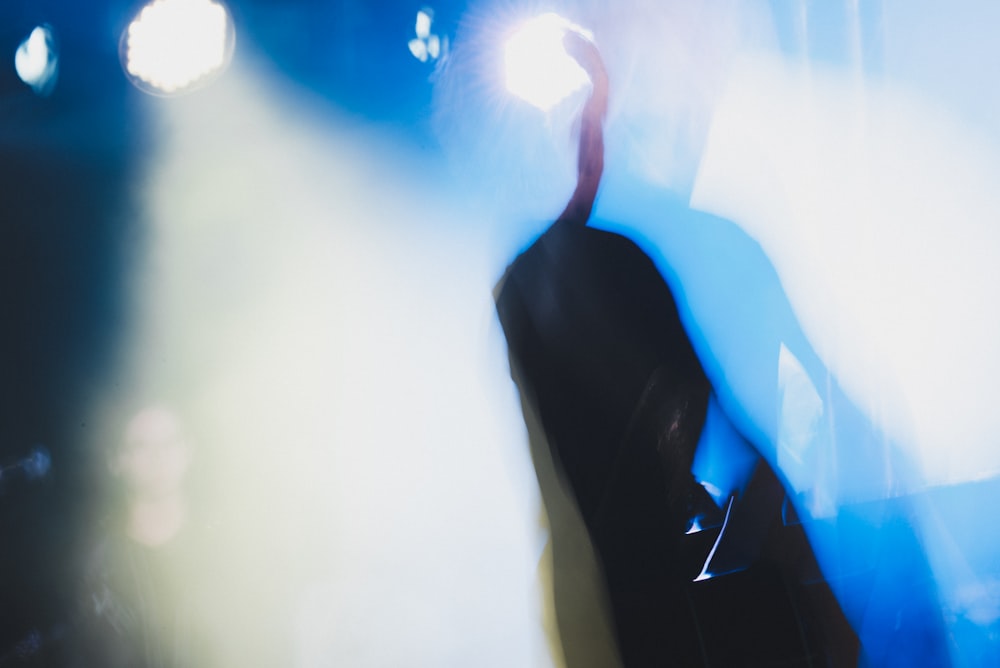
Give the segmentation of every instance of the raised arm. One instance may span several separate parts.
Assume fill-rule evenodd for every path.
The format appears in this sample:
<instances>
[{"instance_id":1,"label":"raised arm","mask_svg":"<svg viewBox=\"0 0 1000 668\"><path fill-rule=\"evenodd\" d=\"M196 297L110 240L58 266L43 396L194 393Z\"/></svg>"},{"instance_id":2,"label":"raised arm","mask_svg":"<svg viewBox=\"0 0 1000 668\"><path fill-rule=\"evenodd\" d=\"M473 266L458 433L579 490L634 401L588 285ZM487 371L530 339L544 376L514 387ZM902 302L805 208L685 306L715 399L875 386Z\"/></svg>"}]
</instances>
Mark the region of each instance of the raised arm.
<instances>
[{"instance_id":1,"label":"raised arm","mask_svg":"<svg viewBox=\"0 0 1000 668\"><path fill-rule=\"evenodd\" d=\"M603 138L603 123L607 108L608 80L602 59L595 45L579 33L567 32L564 42L567 53L575 59L590 77L592 85L591 93L582 110L580 126L580 140L578 160L578 179L575 191L558 221L581 225L586 225L592 211L603 170L604 149Z\"/></svg>"}]
</instances>

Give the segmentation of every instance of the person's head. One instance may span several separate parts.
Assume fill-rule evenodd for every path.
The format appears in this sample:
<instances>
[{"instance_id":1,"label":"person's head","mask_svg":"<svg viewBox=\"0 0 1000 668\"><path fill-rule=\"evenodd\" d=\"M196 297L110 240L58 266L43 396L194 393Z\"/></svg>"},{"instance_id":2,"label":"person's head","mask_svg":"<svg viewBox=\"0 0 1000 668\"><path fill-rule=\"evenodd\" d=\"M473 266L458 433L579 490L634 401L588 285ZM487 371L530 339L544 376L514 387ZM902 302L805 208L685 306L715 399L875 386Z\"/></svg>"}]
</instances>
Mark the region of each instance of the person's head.
<instances>
[{"instance_id":1,"label":"person's head","mask_svg":"<svg viewBox=\"0 0 1000 668\"><path fill-rule=\"evenodd\" d=\"M177 493L181 489L191 457L191 448L178 415L165 405L149 405L135 412L125 424L120 444L113 450L109 464L113 474L120 478L133 498L140 497L153 498Z\"/></svg>"}]
</instances>

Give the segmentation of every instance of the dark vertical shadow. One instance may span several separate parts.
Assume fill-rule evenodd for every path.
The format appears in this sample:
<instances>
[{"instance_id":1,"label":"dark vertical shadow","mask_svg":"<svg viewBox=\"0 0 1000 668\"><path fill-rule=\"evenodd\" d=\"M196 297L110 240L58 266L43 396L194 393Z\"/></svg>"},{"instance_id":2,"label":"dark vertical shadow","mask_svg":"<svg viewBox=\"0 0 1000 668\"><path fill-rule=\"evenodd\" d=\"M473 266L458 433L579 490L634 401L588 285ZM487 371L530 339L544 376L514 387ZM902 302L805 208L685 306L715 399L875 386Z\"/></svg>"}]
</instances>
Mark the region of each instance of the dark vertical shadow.
<instances>
[{"instance_id":1,"label":"dark vertical shadow","mask_svg":"<svg viewBox=\"0 0 1000 668\"><path fill-rule=\"evenodd\" d=\"M6 469L0 477L0 595L0 665L60 665L54 654L75 604L80 562L78 548L84 532L87 504L93 497L93 460L84 447L91 435L84 408L111 368L124 322L122 294L128 246L135 232L133 188L142 147L115 49L94 48L93 38L106 36L107 2L84 8L51 4L11 7L16 14L2 31L4 52L10 54L41 17L61 27L61 70L51 97L38 97L5 67L0 82L0 302L3 312L0 334L0 465L7 469L41 443L51 455L50 471L35 480L23 480Z\"/></svg>"}]
</instances>

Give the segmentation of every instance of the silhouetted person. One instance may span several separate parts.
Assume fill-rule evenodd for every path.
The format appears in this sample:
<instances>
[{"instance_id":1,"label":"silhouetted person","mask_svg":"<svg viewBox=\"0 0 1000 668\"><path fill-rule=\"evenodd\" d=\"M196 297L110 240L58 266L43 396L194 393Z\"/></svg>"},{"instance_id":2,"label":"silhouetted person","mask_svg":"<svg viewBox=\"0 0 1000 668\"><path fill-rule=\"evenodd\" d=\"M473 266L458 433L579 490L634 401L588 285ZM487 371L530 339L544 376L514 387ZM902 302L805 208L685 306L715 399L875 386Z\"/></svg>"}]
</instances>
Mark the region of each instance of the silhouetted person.
<instances>
[{"instance_id":1,"label":"silhouetted person","mask_svg":"<svg viewBox=\"0 0 1000 668\"><path fill-rule=\"evenodd\" d=\"M818 574L802 530L781 524L782 487L763 462L743 497L732 502L731 548L722 554L745 571L695 583L712 551L714 534L688 536L685 531L696 516L708 525L722 526L727 508L719 508L690 472L712 390L681 321L673 295L649 257L627 237L587 227L603 170L603 121L607 107L608 79L596 46L577 34L567 33L566 49L590 75L593 89L581 112L577 186L563 214L511 265L496 290L497 311L508 343L512 376L519 387L537 470L541 453L549 454L578 508L601 567L620 657L625 666L774 665L837 665L857 659L857 642L827 588L806 591L801 580ZM567 613L558 582L561 561L574 559L559 544L559 526L552 526L557 618ZM570 646L575 639L563 638L569 668L587 661ZM540 473L543 499L552 483Z\"/></svg>"}]
</instances>

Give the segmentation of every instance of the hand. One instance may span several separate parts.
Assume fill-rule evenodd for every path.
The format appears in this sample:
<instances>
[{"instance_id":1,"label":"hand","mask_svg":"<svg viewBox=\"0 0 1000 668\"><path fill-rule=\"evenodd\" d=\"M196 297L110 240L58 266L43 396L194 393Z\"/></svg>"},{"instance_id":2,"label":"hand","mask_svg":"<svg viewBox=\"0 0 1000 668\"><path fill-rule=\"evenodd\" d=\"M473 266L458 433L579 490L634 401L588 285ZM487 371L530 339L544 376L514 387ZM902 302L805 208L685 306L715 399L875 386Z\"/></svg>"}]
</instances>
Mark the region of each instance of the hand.
<instances>
[{"instance_id":1,"label":"hand","mask_svg":"<svg viewBox=\"0 0 1000 668\"><path fill-rule=\"evenodd\" d=\"M564 34L563 42L565 50L587 73L595 87L604 87L607 83L607 75L602 58L595 44L578 32L570 30Z\"/></svg>"}]
</instances>

